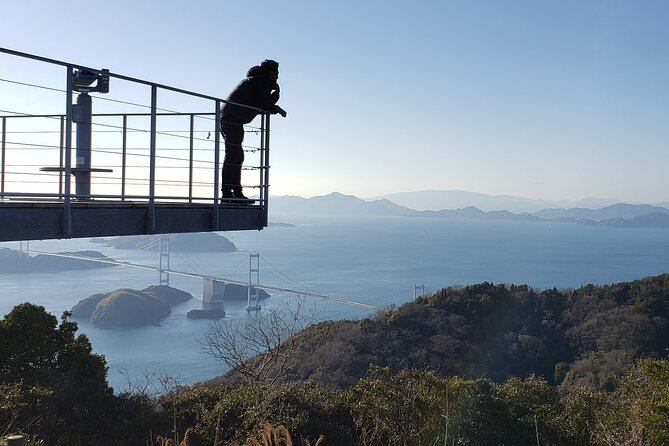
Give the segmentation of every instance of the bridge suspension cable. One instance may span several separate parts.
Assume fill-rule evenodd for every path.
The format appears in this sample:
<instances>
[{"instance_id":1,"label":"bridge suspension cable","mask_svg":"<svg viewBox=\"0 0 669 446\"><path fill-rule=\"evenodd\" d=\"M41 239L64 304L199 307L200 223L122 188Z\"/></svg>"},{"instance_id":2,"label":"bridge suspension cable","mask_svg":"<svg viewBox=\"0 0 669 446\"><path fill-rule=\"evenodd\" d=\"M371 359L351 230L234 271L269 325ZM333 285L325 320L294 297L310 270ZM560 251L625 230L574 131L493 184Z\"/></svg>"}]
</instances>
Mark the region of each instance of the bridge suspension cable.
<instances>
[{"instance_id":1,"label":"bridge suspension cable","mask_svg":"<svg viewBox=\"0 0 669 446\"><path fill-rule=\"evenodd\" d=\"M256 284L257 287L265 290L298 295L335 303L345 305L372 310L379 310L383 308L381 307L352 300L327 295L310 291L299 290L263 284ZM117 266L134 268L157 272L162 270L158 267L127 262L121 262L111 259L105 259L95 258L69 253L58 253L30 250L25 250L22 252L82 260L108 264ZM195 273L170 269L162 269L163 272L180 276L201 279L207 278L238 285L247 286L247 282L220 277L212 276L207 276Z\"/></svg>"}]
</instances>

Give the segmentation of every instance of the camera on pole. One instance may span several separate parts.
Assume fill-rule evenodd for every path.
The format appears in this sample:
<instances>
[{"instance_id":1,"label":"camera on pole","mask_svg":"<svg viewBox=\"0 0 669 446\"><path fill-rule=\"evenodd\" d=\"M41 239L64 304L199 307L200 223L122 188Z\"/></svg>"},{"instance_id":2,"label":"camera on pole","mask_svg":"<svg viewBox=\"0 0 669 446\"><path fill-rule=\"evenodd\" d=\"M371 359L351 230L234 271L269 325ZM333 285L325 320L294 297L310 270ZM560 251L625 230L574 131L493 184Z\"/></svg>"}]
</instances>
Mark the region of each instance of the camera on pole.
<instances>
[{"instance_id":1,"label":"camera on pole","mask_svg":"<svg viewBox=\"0 0 669 446\"><path fill-rule=\"evenodd\" d=\"M99 72L83 69L78 69L73 72L73 90L79 92L88 92L109 93L109 69L103 69Z\"/></svg>"}]
</instances>

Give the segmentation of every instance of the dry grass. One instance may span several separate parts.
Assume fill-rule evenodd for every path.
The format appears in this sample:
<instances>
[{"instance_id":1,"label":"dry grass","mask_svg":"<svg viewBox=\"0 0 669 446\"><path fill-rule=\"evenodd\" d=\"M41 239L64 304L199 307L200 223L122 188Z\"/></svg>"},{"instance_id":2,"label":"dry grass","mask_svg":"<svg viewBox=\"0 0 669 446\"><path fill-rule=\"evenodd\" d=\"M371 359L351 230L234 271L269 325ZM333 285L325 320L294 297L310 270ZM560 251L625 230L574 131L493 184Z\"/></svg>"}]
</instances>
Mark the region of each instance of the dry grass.
<instances>
[{"instance_id":1,"label":"dry grass","mask_svg":"<svg viewBox=\"0 0 669 446\"><path fill-rule=\"evenodd\" d=\"M248 437L243 446L293 446L293 442L290 434L288 430L285 426L281 425L275 427L270 424L265 423L262 426L259 436ZM301 438L302 446L321 446L325 442L325 438L322 434L313 445L308 439Z\"/></svg>"},{"instance_id":2,"label":"dry grass","mask_svg":"<svg viewBox=\"0 0 669 446\"><path fill-rule=\"evenodd\" d=\"M189 440L191 435L194 431L194 427L189 427L184 434L183 440L177 446L190 446ZM174 441L173 439L160 436L157 436L156 440L159 446L174 446Z\"/></svg>"}]
</instances>

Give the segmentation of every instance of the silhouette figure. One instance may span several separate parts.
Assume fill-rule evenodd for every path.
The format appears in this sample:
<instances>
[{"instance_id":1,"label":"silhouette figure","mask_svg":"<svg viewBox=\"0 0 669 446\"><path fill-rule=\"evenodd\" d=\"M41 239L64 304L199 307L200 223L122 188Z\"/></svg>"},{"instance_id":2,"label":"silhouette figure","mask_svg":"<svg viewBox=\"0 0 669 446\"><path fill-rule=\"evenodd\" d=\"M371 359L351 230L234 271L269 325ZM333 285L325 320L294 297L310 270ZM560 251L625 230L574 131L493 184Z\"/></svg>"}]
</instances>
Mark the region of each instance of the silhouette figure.
<instances>
[{"instance_id":1,"label":"silhouette figure","mask_svg":"<svg viewBox=\"0 0 669 446\"><path fill-rule=\"evenodd\" d=\"M244 156L242 145L244 137L244 130L243 125L250 123L261 111L241 106L240 104L249 106L286 117L287 113L275 103L279 101L280 89L277 82L279 73L279 64L273 60L265 60L258 66L254 66L248 71L246 79L242 80L230 94L222 108L221 119L221 131L225 141L225 157L222 170L222 200L236 202L253 202L242 194L241 173Z\"/></svg>"}]
</instances>

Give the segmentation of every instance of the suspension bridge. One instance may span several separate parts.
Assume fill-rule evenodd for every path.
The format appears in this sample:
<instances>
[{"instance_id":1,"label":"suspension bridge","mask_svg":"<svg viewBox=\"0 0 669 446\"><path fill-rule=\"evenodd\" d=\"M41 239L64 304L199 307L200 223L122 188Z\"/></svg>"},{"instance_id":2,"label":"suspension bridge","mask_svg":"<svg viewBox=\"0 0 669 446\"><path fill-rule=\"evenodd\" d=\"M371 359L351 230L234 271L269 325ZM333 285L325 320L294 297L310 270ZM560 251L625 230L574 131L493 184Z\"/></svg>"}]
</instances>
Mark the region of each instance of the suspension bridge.
<instances>
[{"instance_id":1,"label":"suspension bridge","mask_svg":"<svg viewBox=\"0 0 669 446\"><path fill-rule=\"evenodd\" d=\"M256 190L255 202L243 204L220 200L221 141L219 127L221 106L226 103L224 99L96 68L0 48L0 96L3 102L0 115L0 241L12 241L171 233L262 229L268 225L270 113L257 109L260 123L247 126L244 149L246 158L242 180L245 188Z\"/></svg>"},{"instance_id":2,"label":"suspension bridge","mask_svg":"<svg viewBox=\"0 0 669 446\"><path fill-rule=\"evenodd\" d=\"M202 280L211 280L254 288L306 297L348 306L356 307L371 310L378 310L382 309L381 307L353 300L331 296L304 289L299 290L290 288L252 282L250 273L248 282L233 279L178 270L163 267L163 265L157 266L153 266L142 264L119 261L112 259L95 258L79 255L72 253L58 253L26 249L21 252L32 254L58 257L81 260L106 264L122 267L140 269L159 273L162 278L164 274L187 277ZM150 248L160 241L158 239L146 245L141 249L146 249ZM254 305L249 301L248 307L253 310L259 309L256 301ZM259 266L249 268L252 269L259 269ZM161 252L161 261L163 256Z\"/></svg>"}]
</instances>

